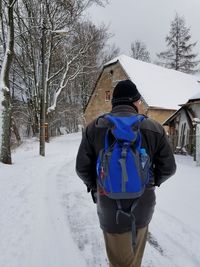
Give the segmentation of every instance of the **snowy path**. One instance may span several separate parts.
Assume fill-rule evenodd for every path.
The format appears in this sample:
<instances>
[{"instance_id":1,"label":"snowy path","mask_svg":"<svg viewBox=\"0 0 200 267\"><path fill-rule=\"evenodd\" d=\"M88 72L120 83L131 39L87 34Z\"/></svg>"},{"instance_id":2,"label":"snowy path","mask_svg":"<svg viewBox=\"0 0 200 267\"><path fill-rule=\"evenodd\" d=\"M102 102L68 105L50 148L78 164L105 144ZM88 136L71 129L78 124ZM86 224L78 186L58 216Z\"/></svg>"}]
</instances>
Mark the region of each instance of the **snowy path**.
<instances>
[{"instance_id":1,"label":"snowy path","mask_svg":"<svg viewBox=\"0 0 200 267\"><path fill-rule=\"evenodd\" d=\"M90 195L86 193L86 188L77 177L74 170L75 158L80 140L80 134L75 134L54 139L47 145L45 158L38 157L38 142L29 141L17 150L13 157L14 162L12 166L0 165L0 267L72 267L76 266L85 267L104 267L108 266L104 248L102 233L99 227L95 204L92 203ZM157 207L150 229L149 241L145 253L143 267L200 267L200 247L199 243L200 237L199 225L200 221L200 207L193 204L198 202L200 181L198 175L198 171L189 157L177 157L179 167L176 176L157 191ZM188 172L190 175L191 183L188 184ZM185 200L186 191L189 197ZM183 185L180 190L180 180Z\"/></svg>"},{"instance_id":2,"label":"snowy path","mask_svg":"<svg viewBox=\"0 0 200 267\"><path fill-rule=\"evenodd\" d=\"M146 252L145 250L144 267L166 267L170 266L177 267L195 267L200 266L200 261L198 255L200 255L200 247L199 245L200 235L180 220L158 207L157 208L154 218L150 226L150 231L151 235L150 242L148 242ZM74 238L81 249L86 251L90 250L91 254L85 253L85 257L87 258L87 263L89 267L107 266L106 257L104 253L103 241L101 237L101 233L96 225L98 226L98 222L96 212L91 205L91 199L85 196L86 194L85 190L78 191L79 187L74 187L66 196L66 202L70 203L69 198L73 199L72 205L67 207L69 212L68 217ZM68 170L71 169L68 177L75 186L76 181L73 181L75 174L71 166L67 166ZM90 212L86 218L85 210L90 210ZM80 237L84 236L85 242L81 242ZM76 206L77 203L81 203L81 207ZM76 233L75 229L79 229ZM94 258L90 258L92 254ZM93 239L97 241L92 242ZM90 237L91 233L93 237Z\"/></svg>"},{"instance_id":3,"label":"snowy path","mask_svg":"<svg viewBox=\"0 0 200 267\"><path fill-rule=\"evenodd\" d=\"M67 162L71 160L71 155L59 153L53 146L54 144L50 144L51 150L46 159L41 158L36 156L33 161L32 155L35 151L35 146L26 146L26 165L21 168L23 163L19 157L22 156L23 150L18 153L14 164L10 169L3 166L4 170L4 177L1 177L1 183L5 188L5 192L9 191L11 196L1 195L1 201L5 205L1 205L0 214L5 214L5 220L0 219L0 233L1 239L0 243L1 253L3 247L3 253L0 254L0 267L28 267L47 267L86 266L85 261L74 242L60 202L60 197L58 194L57 180L59 176L59 171ZM12 168L17 172L14 176ZM57 157L58 162L54 160ZM46 166L46 160L49 160Z\"/></svg>"},{"instance_id":4,"label":"snowy path","mask_svg":"<svg viewBox=\"0 0 200 267\"><path fill-rule=\"evenodd\" d=\"M59 172L59 168L55 166L49 170L44 178L43 182L39 181L36 183L35 194L36 197L35 202L36 204L34 208L36 212L34 229L34 238L37 245L34 250L32 257L32 266L46 266L51 267L58 266L62 267L67 266L79 266L80 264L80 256L76 247L71 237L70 230L68 226L64 216L61 207L57 190L57 186L56 179ZM81 266L85 266L84 262L82 262ZM41 179L41 177L37 177L37 179Z\"/></svg>"}]
</instances>

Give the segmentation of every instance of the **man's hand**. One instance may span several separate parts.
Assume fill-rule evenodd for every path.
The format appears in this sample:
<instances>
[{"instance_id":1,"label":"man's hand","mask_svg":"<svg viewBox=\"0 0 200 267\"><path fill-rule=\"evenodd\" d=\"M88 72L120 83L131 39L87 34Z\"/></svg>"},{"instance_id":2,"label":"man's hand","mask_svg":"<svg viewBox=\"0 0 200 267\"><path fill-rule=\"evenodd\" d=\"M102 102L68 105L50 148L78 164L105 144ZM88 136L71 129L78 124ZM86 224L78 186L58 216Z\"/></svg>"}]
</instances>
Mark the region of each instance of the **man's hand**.
<instances>
[{"instance_id":1,"label":"man's hand","mask_svg":"<svg viewBox=\"0 0 200 267\"><path fill-rule=\"evenodd\" d=\"M87 191L88 193L91 192L92 199L94 203L97 203L97 189L93 189L87 186Z\"/></svg>"},{"instance_id":2,"label":"man's hand","mask_svg":"<svg viewBox=\"0 0 200 267\"><path fill-rule=\"evenodd\" d=\"M97 190L93 190L93 188L91 191L91 195L94 203L97 203Z\"/></svg>"}]
</instances>

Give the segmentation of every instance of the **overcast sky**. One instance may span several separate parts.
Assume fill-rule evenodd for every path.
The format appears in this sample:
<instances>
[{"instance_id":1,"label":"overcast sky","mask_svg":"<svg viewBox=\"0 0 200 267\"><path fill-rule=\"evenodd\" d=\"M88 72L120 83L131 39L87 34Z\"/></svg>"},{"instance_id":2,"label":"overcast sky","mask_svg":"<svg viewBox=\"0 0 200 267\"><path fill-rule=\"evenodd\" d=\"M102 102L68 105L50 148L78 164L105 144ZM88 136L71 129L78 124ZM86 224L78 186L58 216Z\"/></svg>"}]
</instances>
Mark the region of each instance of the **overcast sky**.
<instances>
[{"instance_id":1,"label":"overcast sky","mask_svg":"<svg viewBox=\"0 0 200 267\"><path fill-rule=\"evenodd\" d=\"M130 55L130 49L131 43L138 39L145 43L154 61L156 58L156 54L166 49L165 37L169 32L170 26L170 22L174 19L176 12L180 15L185 17L186 22L186 26L191 28L192 42L198 41L195 52L200 53L200 0L110 0L108 5L105 8L93 6L90 10L89 15L92 20L98 25L103 23L109 26L109 31L115 35L111 40L111 43L115 43L117 47L119 47L122 54Z\"/></svg>"}]
</instances>

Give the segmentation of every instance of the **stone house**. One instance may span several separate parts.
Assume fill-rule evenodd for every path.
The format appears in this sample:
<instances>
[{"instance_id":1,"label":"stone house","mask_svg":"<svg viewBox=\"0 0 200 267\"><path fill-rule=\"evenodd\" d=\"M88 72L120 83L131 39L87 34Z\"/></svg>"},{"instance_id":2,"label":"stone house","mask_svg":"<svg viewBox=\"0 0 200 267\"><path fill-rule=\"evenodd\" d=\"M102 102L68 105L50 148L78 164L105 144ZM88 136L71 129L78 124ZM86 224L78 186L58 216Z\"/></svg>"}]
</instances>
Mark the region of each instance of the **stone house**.
<instances>
[{"instance_id":1,"label":"stone house","mask_svg":"<svg viewBox=\"0 0 200 267\"><path fill-rule=\"evenodd\" d=\"M85 123L87 124L97 116L110 111L111 107L111 103L112 93L115 86L120 80L129 79L135 83L142 96L142 104L139 112L145 114L149 117L156 120L161 123L162 123L173 114L179 108L178 104L185 103L191 93L194 94L198 92L199 87L196 80L193 76L176 71L167 69L153 64L140 61L124 55L117 57L104 65L96 83L95 87L86 107L84 115Z\"/></svg>"},{"instance_id":2,"label":"stone house","mask_svg":"<svg viewBox=\"0 0 200 267\"><path fill-rule=\"evenodd\" d=\"M178 110L163 123L163 125L168 126L168 132L170 140L171 143L175 153L187 154L193 155L196 149L196 127L197 123L196 123L200 118L200 90L199 88L199 93L190 98L189 99L186 103L182 105L180 109Z\"/></svg>"}]
</instances>

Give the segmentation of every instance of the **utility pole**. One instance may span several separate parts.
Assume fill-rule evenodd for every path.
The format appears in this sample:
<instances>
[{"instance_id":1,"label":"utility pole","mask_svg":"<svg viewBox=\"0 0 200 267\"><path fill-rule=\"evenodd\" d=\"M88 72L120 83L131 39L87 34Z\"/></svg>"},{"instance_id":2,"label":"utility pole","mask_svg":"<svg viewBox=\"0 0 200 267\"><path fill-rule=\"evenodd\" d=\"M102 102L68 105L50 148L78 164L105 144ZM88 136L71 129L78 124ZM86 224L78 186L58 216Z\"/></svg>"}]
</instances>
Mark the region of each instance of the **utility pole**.
<instances>
[{"instance_id":1,"label":"utility pole","mask_svg":"<svg viewBox=\"0 0 200 267\"><path fill-rule=\"evenodd\" d=\"M42 2L42 16L41 35L41 77L40 96L40 154L41 156L45 156L45 117L46 113L45 100L45 53L46 39L45 18L44 9L44 5Z\"/></svg>"}]
</instances>

